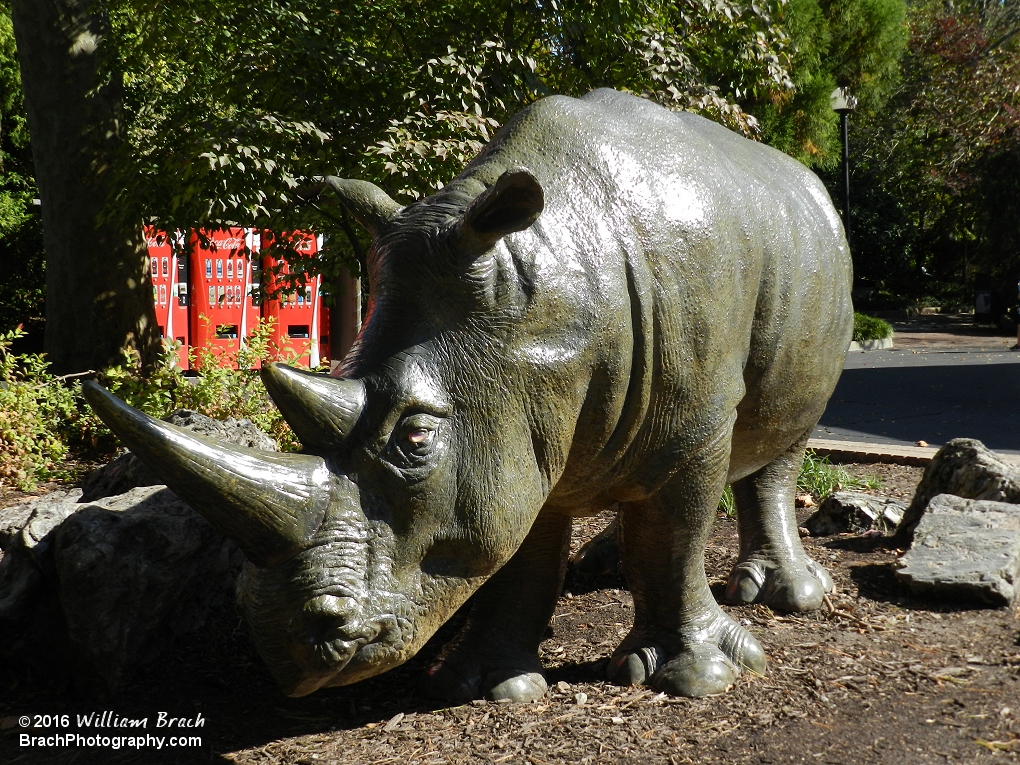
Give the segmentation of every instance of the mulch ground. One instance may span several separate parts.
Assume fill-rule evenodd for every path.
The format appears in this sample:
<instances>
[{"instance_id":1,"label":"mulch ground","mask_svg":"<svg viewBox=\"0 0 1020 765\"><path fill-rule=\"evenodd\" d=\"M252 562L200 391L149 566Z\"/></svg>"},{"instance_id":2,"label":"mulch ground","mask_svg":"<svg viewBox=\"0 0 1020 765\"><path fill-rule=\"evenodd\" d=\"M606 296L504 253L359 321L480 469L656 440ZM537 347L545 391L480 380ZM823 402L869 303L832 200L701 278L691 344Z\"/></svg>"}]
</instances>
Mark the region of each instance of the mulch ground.
<instances>
[{"instance_id":1,"label":"mulch ground","mask_svg":"<svg viewBox=\"0 0 1020 765\"><path fill-rule=\"evenodd\" d=\"M258 765L329 763L699 763L1012 763L1020 761L1020 613L917 599L899 585L894 572L899 551L882 540L848 535L804 540L810 554L826 565L838 587L825 610L805 615L778 615L763 607L725 607L762 642L770 661L765 677L745 676L726 694L698 700L666 697L644 687L620 688L603 680L606 659L630 626L633 605L622 576L610 571L591 579L569 577L542 651L551 690L539 703L515 705L480 702L454 707L440 705L419 693L423 667L457 626L452 622L413 661L385 675L349 687L324 690L303 699L286 699L276 690L233 613L224 613L147 671L127 693L113 699L0 681L0 763L93 763L204 762ZM204 719L201 747L171 752L74 749L30 750L19 746L17 716L84 712L108 709L123 717L169 715ZM720 517L707 553L709 577L719 595L736 553L735 522ZM878 493L910 499L922 469L895 465L851 466L854 472L880 473L886 481ZM575 545L595 534L609 519L597 518L577 523Z\"/></svg>"}]
</instances>

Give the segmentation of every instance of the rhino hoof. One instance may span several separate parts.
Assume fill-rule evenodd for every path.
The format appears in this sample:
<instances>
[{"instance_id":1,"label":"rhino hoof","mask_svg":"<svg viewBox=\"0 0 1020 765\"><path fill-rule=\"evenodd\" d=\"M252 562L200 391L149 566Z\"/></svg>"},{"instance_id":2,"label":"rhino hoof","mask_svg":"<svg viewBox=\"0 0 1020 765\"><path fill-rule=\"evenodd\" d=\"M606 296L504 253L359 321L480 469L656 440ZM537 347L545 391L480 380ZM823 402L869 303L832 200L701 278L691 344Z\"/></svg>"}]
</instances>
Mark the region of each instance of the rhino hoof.
<instances>
[{"instance_id":1,"label":"rhino hoof","mask_svg":"<svg viewBox=\"0 0 1020 765\"><path fill-rule=\"evenodd\" d=\"M536 701L544 696L548 686L542 674L537 672L526 672L515 674L513 670L488 673L485 679L485 684L488 688L484 698L493 701L528 702Z\"/></svg>"},{"instance_id":2,"label":"rhino hoof","mask_svg":"<svg viewBox=\"0 0 1020 765\"><path fill-rule=\"evenodd\" d=\"M626 686L645 684L664 661L666 654L657 646L645 646L634 650L628 650L613 657L607 668L607 678L616 685Z\"/></svg>"},{"instance_id":3,"label":"rhino hoof","mask_svg":"<svg viewBox=\"0 0 1020 765\"><path fill-rule=\"evenodd\" d=\"M833 583L827 572L817 563L808 559L804 566L780 565L750 560L739 563L732 571L725 594L726 602L738 604L762 603L775 610L785 612L803 612L820 608L826 593L833 589Z\"/></svg>"},{"instance_id":4,"label":"rhino hoof","mask_svg":"<svg viewBox=\"0 0 1020 765\"><path fill-rule=\"evenodd\" d=\"M654 688L672 695L692 697L702 697L726 692L735 682L740 671L719 648L711 644L699 644L687 649L663 665L653 676L650 683Z\"/></svg>"}]
</instances>

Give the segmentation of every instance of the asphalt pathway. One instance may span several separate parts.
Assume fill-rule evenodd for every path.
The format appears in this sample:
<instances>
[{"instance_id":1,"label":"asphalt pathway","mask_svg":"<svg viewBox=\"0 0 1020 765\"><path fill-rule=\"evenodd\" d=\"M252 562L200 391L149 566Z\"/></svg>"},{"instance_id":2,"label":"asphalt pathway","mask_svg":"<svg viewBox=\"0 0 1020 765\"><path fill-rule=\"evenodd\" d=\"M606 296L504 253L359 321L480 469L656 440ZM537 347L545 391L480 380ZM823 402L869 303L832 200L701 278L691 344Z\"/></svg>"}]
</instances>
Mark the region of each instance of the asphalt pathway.
<instances>
[{"instance_id":1,"label":"asphalt pathway","mask_svg":"<svg viewBox=\"0 0 1020 765\"><path fill-rule=\"evenodd\" d=\"M1020 455L1020 352L1010 352L1000 339L998 349L969 348L949 344L939 347L906 343L899 349L849 354L841 378L813 437L878 444L915 445L920 440L935 448L956 437L976 438L995 451Z\"/></svg>"}]
</instances>

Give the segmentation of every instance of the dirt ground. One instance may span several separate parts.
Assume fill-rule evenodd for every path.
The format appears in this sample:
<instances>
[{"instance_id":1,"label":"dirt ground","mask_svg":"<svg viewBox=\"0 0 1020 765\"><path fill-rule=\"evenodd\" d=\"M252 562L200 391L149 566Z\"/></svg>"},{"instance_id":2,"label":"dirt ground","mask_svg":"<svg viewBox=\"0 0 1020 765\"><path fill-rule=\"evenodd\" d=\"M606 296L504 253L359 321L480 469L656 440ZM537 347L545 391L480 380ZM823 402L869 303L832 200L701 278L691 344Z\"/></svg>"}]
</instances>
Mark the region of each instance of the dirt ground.
<instances>
[{"instance_id":1,"label":"dirt ground","mask_svg":"<svg viewBox=\"0 0 1020 765\"><path fill-rule=\"evenodd\" d=\"M920 600L899 586L894 574L898 551L879 539L848 535L804 540L810 554L828 567L838 587L827 609L806 615L777 615L763 607L724 607L760 640L770 664L765 677L745 676L726 694L698 700L666 697L644 687L620 688L603 680L606 660L631 623L632 602L622 577L611 571L590 580L570 576L541 650L551 690L540 703L516 705L479 702L453 708L434 703L418 691L425 664L457 626L452 622L413 661L385 675L348 687L321 691L300 700L281 696L252 648L235 613L224 613L154 666L123 697L98 699L0 680L0 763L240 763L247 765L334 763L528 763L837 763L851 765L961 762L999 763L1020 762L1020 613ZM171 751L22 747L18 735L53 733L51 729L17 727L20 715L78 714L107 709L122 717L202 716L205 725L185 732L202 736L201 746ZM719 518L707 554L709 579L719 595L736 553L736 530L733 520ZM877 492L909 500L923 469L896 465L855 465L852 472L882 474L886 484ZM596 533L609 519L597 518L576 524L575 545Z\"/></svg>"}]
</instances>

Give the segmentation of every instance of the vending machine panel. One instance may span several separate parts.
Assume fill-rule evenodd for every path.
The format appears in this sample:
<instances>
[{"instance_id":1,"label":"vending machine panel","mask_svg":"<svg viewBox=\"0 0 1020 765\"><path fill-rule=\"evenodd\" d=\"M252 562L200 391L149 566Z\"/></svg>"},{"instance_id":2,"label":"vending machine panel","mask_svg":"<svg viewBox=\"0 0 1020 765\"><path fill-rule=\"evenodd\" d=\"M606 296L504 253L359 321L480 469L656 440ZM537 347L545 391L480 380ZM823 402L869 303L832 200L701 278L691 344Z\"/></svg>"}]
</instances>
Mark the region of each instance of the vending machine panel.
<instances>
[{"instance_id":1,"label":"vending machine panel","mask_svg":"<svg viewBox=\"0 0 1020 765\"><path fill-rule=\"evenodd\" d=\"M262 302L261 311L263 318L274 320L270 346L284 356L295 356L294 362L314 369L329 361L329 316L321 295L321 276L309 277L306 285L283 288L284 279L278 279L274 272L278 270L282 276L290 271L288 264L264 254L262 259L266 294L273 295ZM317 258L322 244L321 237L305 232L279 234L280 239L289 243L302 257ZM263 254L275 240L275 236L268 232L262 232ZM283 290L276 294L278 284Z\"/></svg>"},{"instance_id":2,"label":"vending machine panel","mask_svg":"<svg viewBox=\"0 0 1020 765\"><path fill-rule=\"evenodd\" d=\"M251 229L230 228L209 232L193 232L189 239L193 275L191 317L192 344L198 350L208 348L225 363L230 363L228 355L233 356L250 335L260 315L251 297L252 277L251 258L257 251L257 241Z\"/></svg>"},{"instance_id":3,"label":"vending machine panel","mask_svg":"<svg viewBox=\"0 0 1020 765\"><path fill-rule=\"evenodd\" d=\"M150 277L153 283L154 301L157 323L165 343L173 343L177 346L176 363L182 369L189 370L188 349L191 341L187 301L187 268L181 273L181 267L185 262L183 255L183 236L177 232L169 234L148 226L143 229L150 259Z\"/></svg>"}]
</instances>

